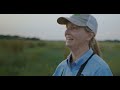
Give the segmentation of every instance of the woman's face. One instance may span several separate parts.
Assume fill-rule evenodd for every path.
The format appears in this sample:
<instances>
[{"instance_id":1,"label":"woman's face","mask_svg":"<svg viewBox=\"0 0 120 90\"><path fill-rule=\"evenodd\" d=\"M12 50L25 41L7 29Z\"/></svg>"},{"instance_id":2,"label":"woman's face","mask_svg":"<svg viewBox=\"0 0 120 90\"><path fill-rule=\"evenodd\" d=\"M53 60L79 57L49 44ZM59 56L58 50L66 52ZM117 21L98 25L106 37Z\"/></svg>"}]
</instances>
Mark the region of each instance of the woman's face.
<instances>
[{"instance_id":1,"label":"woman's face","mask_svg":"<svg viewBox=\"0 0 120 90\"><path fill-rule=\"evenodd\" d=\"M71 23L68 23L66 26L67 30L65 32L66 42L66 46L70 47L68 48L76 47L80 47L82 45L88 45L89 43L90 38L91 40L90 32L87 32L85 29L85 28L77 26Z\"/></svg>"}]
</instances>

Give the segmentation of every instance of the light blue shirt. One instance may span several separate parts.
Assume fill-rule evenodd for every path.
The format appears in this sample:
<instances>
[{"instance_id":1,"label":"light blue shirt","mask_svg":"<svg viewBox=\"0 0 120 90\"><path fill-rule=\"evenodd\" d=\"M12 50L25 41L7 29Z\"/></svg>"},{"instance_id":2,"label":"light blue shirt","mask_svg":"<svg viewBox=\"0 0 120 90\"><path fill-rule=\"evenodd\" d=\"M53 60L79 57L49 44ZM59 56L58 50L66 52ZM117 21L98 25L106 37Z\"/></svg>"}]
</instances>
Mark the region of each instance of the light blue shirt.
<instances>
[{"instance_id":1,"label":"light blue shirt","mask_svg":"<svg viewBox=\"0 0 120 90\"><path fill-rule=\"evenodd\" d=\"M85 63L88 58L92 55L93 51L90 47L90 49L82 55L79 59L72 63L70 63L70 59L71 53L67 58L67 59L61 62L57 67L53 75L54 76L62 76L60 75L65 76L76 76L79 70L79 69L83 63ZM96 54L88 61L88 62L83 70L81 74L84 76L113 76L113 75L107 63L101 58Z\"/></svg>"}]
</instances>

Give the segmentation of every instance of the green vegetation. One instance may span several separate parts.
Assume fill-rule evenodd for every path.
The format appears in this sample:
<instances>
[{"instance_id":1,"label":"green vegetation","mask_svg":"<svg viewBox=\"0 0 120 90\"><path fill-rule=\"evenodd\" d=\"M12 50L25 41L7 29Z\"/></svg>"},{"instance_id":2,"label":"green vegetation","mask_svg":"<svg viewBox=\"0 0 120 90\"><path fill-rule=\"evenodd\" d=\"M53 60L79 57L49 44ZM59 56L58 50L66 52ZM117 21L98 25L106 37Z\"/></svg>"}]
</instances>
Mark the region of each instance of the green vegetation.
<instances>
[{"instance_id":1,"label":"green vegetation","mask_svg":"<svg viewBox=\"0 0 120 90\"><path fill-rule=\"evenodd\" d=\"M63 41L49 41L35 40L13 39L9 39L11 40L5 39L1 39L0 42L0 76L51 76L55 70L55 69L59 63L63 60L64 60L68 53L68 50L65 46ZM114 75L120 75L120 69L119 71L120 65L120 53L119 55L120 47L120 43L118 42L110 42L106 41L108 42L100 42L100 46L102 51L102 56L104 60L108 63Z\"/></svg>"},{"instance_id":2,"label":"green vegetation","mask_svg":"<svg viewBox=\"0 0 120 90\"><path fill-rule=\"evenodd\" d=\"M13 75L16 76L47 76L49 75L50 77L53 73L55 68L56 68L57 64L61 62L64 58L64 46L63 48L64 42L58 42L40 41L22 40L0 40L0 75L9 76Z\"/></svg>"},{"instance_id":3,"label":"green vegetation","mask_svg":"<svg viewBox=\"0 0 120 90\"><path fill-rule=\"evenodd\" d=\"M102 50L102 56L104 60L108 63L112 71L115 76L119 76L120 74L120 69L119 71L120 67L120 59L119 61L120 57L120 42L100 42L101 52Z\"/></svg>"}]
</instances>

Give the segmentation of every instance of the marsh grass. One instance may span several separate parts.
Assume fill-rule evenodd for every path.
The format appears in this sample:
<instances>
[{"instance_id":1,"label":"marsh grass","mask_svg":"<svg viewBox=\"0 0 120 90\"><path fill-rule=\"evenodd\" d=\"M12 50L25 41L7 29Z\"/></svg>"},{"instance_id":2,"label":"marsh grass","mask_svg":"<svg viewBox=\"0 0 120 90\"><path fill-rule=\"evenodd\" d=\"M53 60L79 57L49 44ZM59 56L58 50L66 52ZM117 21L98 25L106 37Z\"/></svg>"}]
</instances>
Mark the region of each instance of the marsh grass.
<instances>
[{"instance_id":1,"label":"marsh grass","mask_svg":"<svg viewBox=\"0 0 120 90\"><path fill-rule=\"evenodd\" d=\"M41 41L23 40L0 40L0 75L9 76L51 76L54 72L57 66L60 62L66 58L69 53L69 49L65 47L65 42L61 41ZM109 65L114 75L120 75L120 54L120 43L108 42L100 42L100 46L102 53L103 58Z\"/></svg>"}]
</instances>

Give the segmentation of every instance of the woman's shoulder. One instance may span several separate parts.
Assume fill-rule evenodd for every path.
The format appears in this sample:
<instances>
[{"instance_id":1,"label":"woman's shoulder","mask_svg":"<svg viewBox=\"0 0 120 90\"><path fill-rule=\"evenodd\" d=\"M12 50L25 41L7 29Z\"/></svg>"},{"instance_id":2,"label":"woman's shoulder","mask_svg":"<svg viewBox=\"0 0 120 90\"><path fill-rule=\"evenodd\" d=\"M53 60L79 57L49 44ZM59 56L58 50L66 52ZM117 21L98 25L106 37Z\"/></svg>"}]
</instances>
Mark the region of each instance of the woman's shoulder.
<instances>
[{"instance_id":1,"label":"woman's shoulder","mask_svg":"<svg viewBox=\"0 0 120 90\"><path fill-rule=\"evenodd\" d=\"M106 61L104 60L102 59L104 58L102 58L96 54L95 54L92 60L91 61L98 66L99 66L103 68L109 68L109 67Z\"/></svg>"},{"instance_id":2,"label":"woman's shoulder","mask_svg":"<svg viewBox=\"0 0 120 90\"><path fill-rule=\"evenodd\" d=\"M110 68L106 61L102 59L102 58L95 54L91 59L86 68L86 70L87 71L88 71L87 68L89 68L89 72L91 71L92 74L90 75L102 76L106 76L104 75L108 76L112 76L112 73ZM88 72L85 72L87 73L88 73Z\"/></svg>"},{"instance_id":3,"label":"woman's shoulder","mask_svg":"<svg viewBox=\"0 0 120 90\"><path fill-rule=\"evenodd\" d=\"M64 60L60 63L59 63L53 75L54 76L60 76L63 70L67 63L66 60Z\"/></svg>"},{"instance_id":4,"label":"woman's shoulder","mask_svg":"<svg viewBox=\"0 0 120 90\"><path fill-rule=\"evenodd\" d=\"M67 62L66 58L65 60L64 60L58 64L58 67L62 67L66 66Z\"/></svg>"}]
</instances>

